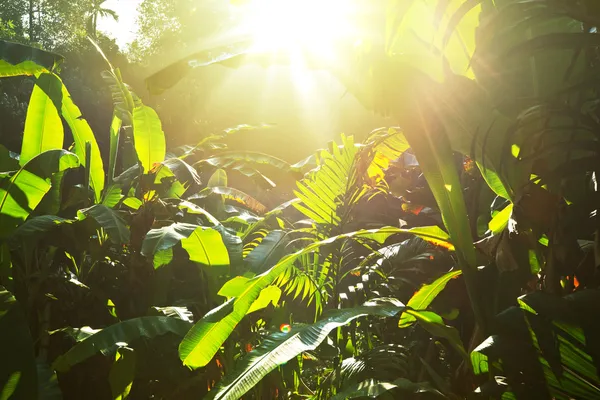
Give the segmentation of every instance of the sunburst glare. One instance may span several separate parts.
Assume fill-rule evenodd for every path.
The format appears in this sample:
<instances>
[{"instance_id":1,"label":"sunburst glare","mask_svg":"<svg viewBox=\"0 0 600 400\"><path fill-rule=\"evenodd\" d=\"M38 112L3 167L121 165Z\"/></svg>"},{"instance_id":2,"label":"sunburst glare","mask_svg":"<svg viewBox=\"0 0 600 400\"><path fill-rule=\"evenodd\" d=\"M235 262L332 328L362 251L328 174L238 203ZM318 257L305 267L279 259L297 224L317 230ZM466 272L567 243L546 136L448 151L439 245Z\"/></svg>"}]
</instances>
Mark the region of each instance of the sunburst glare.
<instances>
[{"instance_id":1,"label":"sunburst glare","mask_svg":"<svg viewBox=\"0 0 600 400\"><path fill-rule=\"evenodd\" d=\"M345 0L253 0L238 9L242 16L241 28L253 37L255 50L261 52L284 53L293 60L299 53L309 53L312 57L326 58L332 56L334 47L339 41L351 38L356 33L352 21L353 7L351 1Z\"/></svg>"}]
</instances>

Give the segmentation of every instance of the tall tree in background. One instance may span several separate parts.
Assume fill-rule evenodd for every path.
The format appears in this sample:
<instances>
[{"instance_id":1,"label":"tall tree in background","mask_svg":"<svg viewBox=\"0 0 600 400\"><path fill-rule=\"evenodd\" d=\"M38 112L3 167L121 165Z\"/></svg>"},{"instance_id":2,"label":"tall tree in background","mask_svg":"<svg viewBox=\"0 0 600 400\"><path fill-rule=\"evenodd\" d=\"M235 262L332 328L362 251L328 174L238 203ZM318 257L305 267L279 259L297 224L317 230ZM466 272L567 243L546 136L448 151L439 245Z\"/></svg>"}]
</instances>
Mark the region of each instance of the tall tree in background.
<instances>
[{"instance_id":1,"label":"tall tree in background","mask_svg":"<svg viewBox=\"0 0 600 400\"><path fill-rule=\"evenodd\" d=\"M130 54L133 59L143 60L150 56L163 53L167 50L176 47L184 47L189 46L190 42L209 37L217 33L226 22L229 16L228 2L213 0L143 0L139 6L138 29L136 40L131 44Z\"/></svg>"},{"instance_id":2,"label":"tall tree in background","mask_svg":"<svg viewBox=\"0 0 600 400\"><path fill-rule=\"evenodd\" d=\"M102 6L107 0L92 0L91 5L91 9L89 10L88 29L88 33L93 37L97 37L97 27L98 17L110 17L116 21L118 21L118 14L113 10L105 8Z\"/></svg>"},{"instance_id":3,"label":"tall tree in background","mask_svg":"<svg viewBox=\"0 0 600 400\"><path fill-rule=\"evenodd\" d=\"M36 40L35 32L34 15L35 8L34 10L34 0L29 0L28 19L29 29L29 38L32 42Z\"/></svg>"},{"instance_id":4,"label":"tall tree in background","mask_svg":"<svg viewBox=\"0 0 600 400\"><path fill-rule=\"evenodd\" d=\"M0 39L26 44L56 52L65 56L67 60L61 65L62 79L72 86L71 94L78 100L81 109L85 112L95 111L89 122L93 125L103 125L111 116L111 108L101 109L110 93L100 75L103 63L95 48L86 40L86 35L94 34L104 50L119 66L119 61L125 59L118 56L118 49L114 41L100 34L95 34L95 29L98 16L117 16L115 12L103 6L104 1L100 0L75 1L71 0L0 0ZM28 80L3 80L0 85L0 141L12 151L19 151L23 122L29 103L32 82ZM92 18L94 31L88 30Z\"/></svg>"},{"instance_id":5,"label":"tall tree in background","mask_svg":"<svg viewBox=\"0 0 600 400\"><path fill-rule=\"evenodd\" d=\"M5 28L10 24L10 35L7 30L0 31L0 37L7 39L12 39L16 36L20 37L24 37L24 21L23 17L25 16L26 12L27 3L21 0L3 0L0 9L0 18Z\"/></svg>"},{"instance_id":6,"label":"tall tree in background","mask_svg":"<svg viewBox=\"0 0 600 400\"><path fill-rule=\"evenodd\" d=\"M74 2L70 0L38 0L37 11L36 9L37 19L37 36L36 41L45 48L56 49L74 46L78 39L86 34L85 18L89 7L89 3L83 2Z\"/></svg>"}]
</instances>

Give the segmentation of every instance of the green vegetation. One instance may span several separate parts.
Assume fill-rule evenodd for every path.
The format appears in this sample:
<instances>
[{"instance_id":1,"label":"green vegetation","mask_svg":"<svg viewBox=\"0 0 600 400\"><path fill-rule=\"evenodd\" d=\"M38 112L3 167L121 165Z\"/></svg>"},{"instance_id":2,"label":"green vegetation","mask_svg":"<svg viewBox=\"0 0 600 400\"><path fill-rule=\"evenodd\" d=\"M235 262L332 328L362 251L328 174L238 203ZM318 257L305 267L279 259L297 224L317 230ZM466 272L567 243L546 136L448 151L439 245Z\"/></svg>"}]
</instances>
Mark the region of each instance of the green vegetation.
<instances>
[{"instance_id":1,"label":"green vegetation","mask_svg":"<svg viewBox=\"0 0 600 400\"><path fill-rule=\"evenodd\" d=\"M194 127L199 121L169 122L176 113L166 98L144 97L142 85L125 83L138 66L151 93L194 91L193 79L216 64L237 68L249 64L269 65L276 58L272 49L256 48L252 34L209 49L190 46L153 72L127 61L97 29L98 16L118 16L97 0L72 8L60 2L10 2L0 12L0 36L13 41L0 40L0 115L8 118L1 130L0 169L0 399L72 398L125 399L352 399L356 398L409 399L600 399L600 200L597 179L600 172L599 9L597 1L537 0L387 0L354 21L360 41L337 39L329 57L306 56L307 65L333 75L367 109L386 116L394 127L375 129L361 140L346 134L294 164L279 153L248 150L234 142L265 129L266 125L244 125L202 132L186 145L170 140L176 126ZM213 23L195 30L193 1L144 0L141 5L140 36L130 49L130 60L166 54L164 43L190 43L225 26L222 7L202 14ZM55 21L72 21L71 37ZM178 22L152 30L163 17ZM67 64L76 55L91 55L90 60ZM435 19L435 29L428 29L422 15ZM79 103L73 91L88 92Z\"/></svg>"}]
</instances>

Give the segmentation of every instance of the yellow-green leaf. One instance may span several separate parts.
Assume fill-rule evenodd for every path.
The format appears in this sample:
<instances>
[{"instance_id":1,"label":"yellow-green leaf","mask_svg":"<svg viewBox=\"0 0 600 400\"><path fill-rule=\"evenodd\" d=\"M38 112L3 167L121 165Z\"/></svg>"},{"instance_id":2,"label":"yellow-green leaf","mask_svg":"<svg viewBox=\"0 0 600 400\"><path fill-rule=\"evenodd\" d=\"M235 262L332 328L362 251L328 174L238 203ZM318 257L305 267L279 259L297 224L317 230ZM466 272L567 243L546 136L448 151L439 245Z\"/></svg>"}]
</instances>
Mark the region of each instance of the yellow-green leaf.
<instances>
[{"instance_id":1,"label":"yellow-green leaf","mask_svg":"<svg viewBox=\"0 0 600 400\"><path fill-rule=\"evenodd\" d=\"M497 234L503 231L507 225L509 220L512 215L513 207L512 203L507 206L501 211L496 214L489 223L488 226L490 230L493 234Z\"/></svg>"},{"instance_id":2,"label":"yellow-green leaf","mask_svg":"<svg viewBox=\"0 0 600 400\"><path fill-rule=\"evenodd\" d=\"M64 130L62 122L58 111L52 99L61 97L62 84L54 78L51 74L43 73L37 79L32 92L29 103L25 123L20 159L21 166L39 154L47 150L58 149L63 149Z\"/></svg>"},{"instance_id":3,"label":"yellow-green leaf","mask_svg":"<svg viewBox=\"0 0 600 400\"><path fill-rule=\"evenodd\" d=\"M386 227L378 229L357 231L332 237L325 240L313 243L295 253L285 256L269 270L245 282L238 277L233 279L238 281L227 289L238 294L226 303L211 311L195 324L180 344L179 349L179 355L184 364L192 368L198 368L208 364L224 342L246 314L263 289L272 284L274 280L287 270L297 258L314 251L324 245L330 244L342 239L355 238L375 238L381 242L391 235L407 232L399 228ZM226 290L221 290L219 294L225 294Z\"/></svg>"},{"instance_id":4,"label":"yellow-green leaf","mask_svg":"<svg viewBox=\"0 0 600 400\"><path fill-rule=\"evenodd\" d=\"M446 286L449 281L459 276L462 272L459 270L456 271L448 272L430 284L425 285L414 294L407 304L407 307L416 310L425 310L437 296ZM399 327L404 328L413 324L416 320L414 316L404 312L399 321Z\"/></svg>"},{"instance_id":5,"label":"yellow-green leaf","mask_svg":"<svg viewBox=\"0 0 600 400\"><path fill-rule=\"evenodd\" d=\"M181 245L189 254L190 260L208 266L229 266L229 256L220 233L214 229L200 226L195 229L188 237L181 240Z\"/></svg>"},{"instance_id":6,"label":"yellow-green leaf","mask_svg":"<svg viewBox=\"0 0 600 400\"><path fill-rule=\"evenodd\" d=\"M160 119L155 111L147 106L144 105L134 108L133 115L133 122L134 142L137 155L145 173L149 172L155 164L163 161L166 154L166 145L165 138Z\"/></svg>"},{"instance_id":7,"label":"yellow-green leaf","mask_svg":"<svg viewBox=\"0 0 600 400\"><path fill-rule=\"evenodd\" d=\"M7 237L20 223L24 221L39 204L51 187L51 178L54 173L79 166L79 161L76 155L64 150L49 150L35 157L25 164L21 169L10 176L0 178L0 237Z\"/></svg>"},{"instance_id":8,"label":"yellow-green leaf","mask_svg":"<svg viewBox=\"0 0 600 400\"><path fill-rule=\"evenodd\" d=\"M103 163L99 147L95 138L95 136L88 123L83 117L80 110L73 101L70 94L67 89L57 76L53 75L56 79L60 81L62 86L62 94L60 99L61 109L61 113L71 130L75 144L74 152L78 157L83 166L87 168L90 172L90 185L94 192L96 202L100 202L105 179ZM90 143L91 150L90 159L90 166L86 165L86 143Z\"/></svg>"}]
</instances>

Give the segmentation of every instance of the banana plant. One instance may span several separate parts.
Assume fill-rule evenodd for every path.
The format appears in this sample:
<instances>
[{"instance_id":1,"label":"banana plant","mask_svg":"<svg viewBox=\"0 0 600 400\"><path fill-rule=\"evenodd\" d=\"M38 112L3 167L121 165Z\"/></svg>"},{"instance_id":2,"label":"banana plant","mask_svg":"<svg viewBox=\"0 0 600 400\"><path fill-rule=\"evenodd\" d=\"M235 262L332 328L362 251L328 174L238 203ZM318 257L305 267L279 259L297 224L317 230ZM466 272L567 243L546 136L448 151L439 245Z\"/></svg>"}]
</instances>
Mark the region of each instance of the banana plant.
<instances>
[{"instance_id":1,"label":"banana plant","mask_svg":"<svg viewBox=\"0 0 600 400\"><path fill-rule=\"evenodd\" d=\"M61 55L36 48L15 43L2 40L0 42L0 77L27 76L31 76L45 72L52 72L61 64L64 59Z\"/></svg>"},{"instance_id":2,"label":"banana plant","mask_svg":"<svg viewBox=\"0 0 600 400\"><path fill-rule=\"evenodd\" d=\"M301 353L316 349L327 337L330 332L337 327L345 325L357 318L367 316L392 317L403 309L403 304L394 299L374 299L361 306L347 309L332 310L313 325L292 325L289 332L277 332L267 337L259 347L249 352L238 369L230 377L226 376L210 397L216 399L238 399L260 382L262 378L279 365L287 362Z\"/></svg>"}]
</instances>

